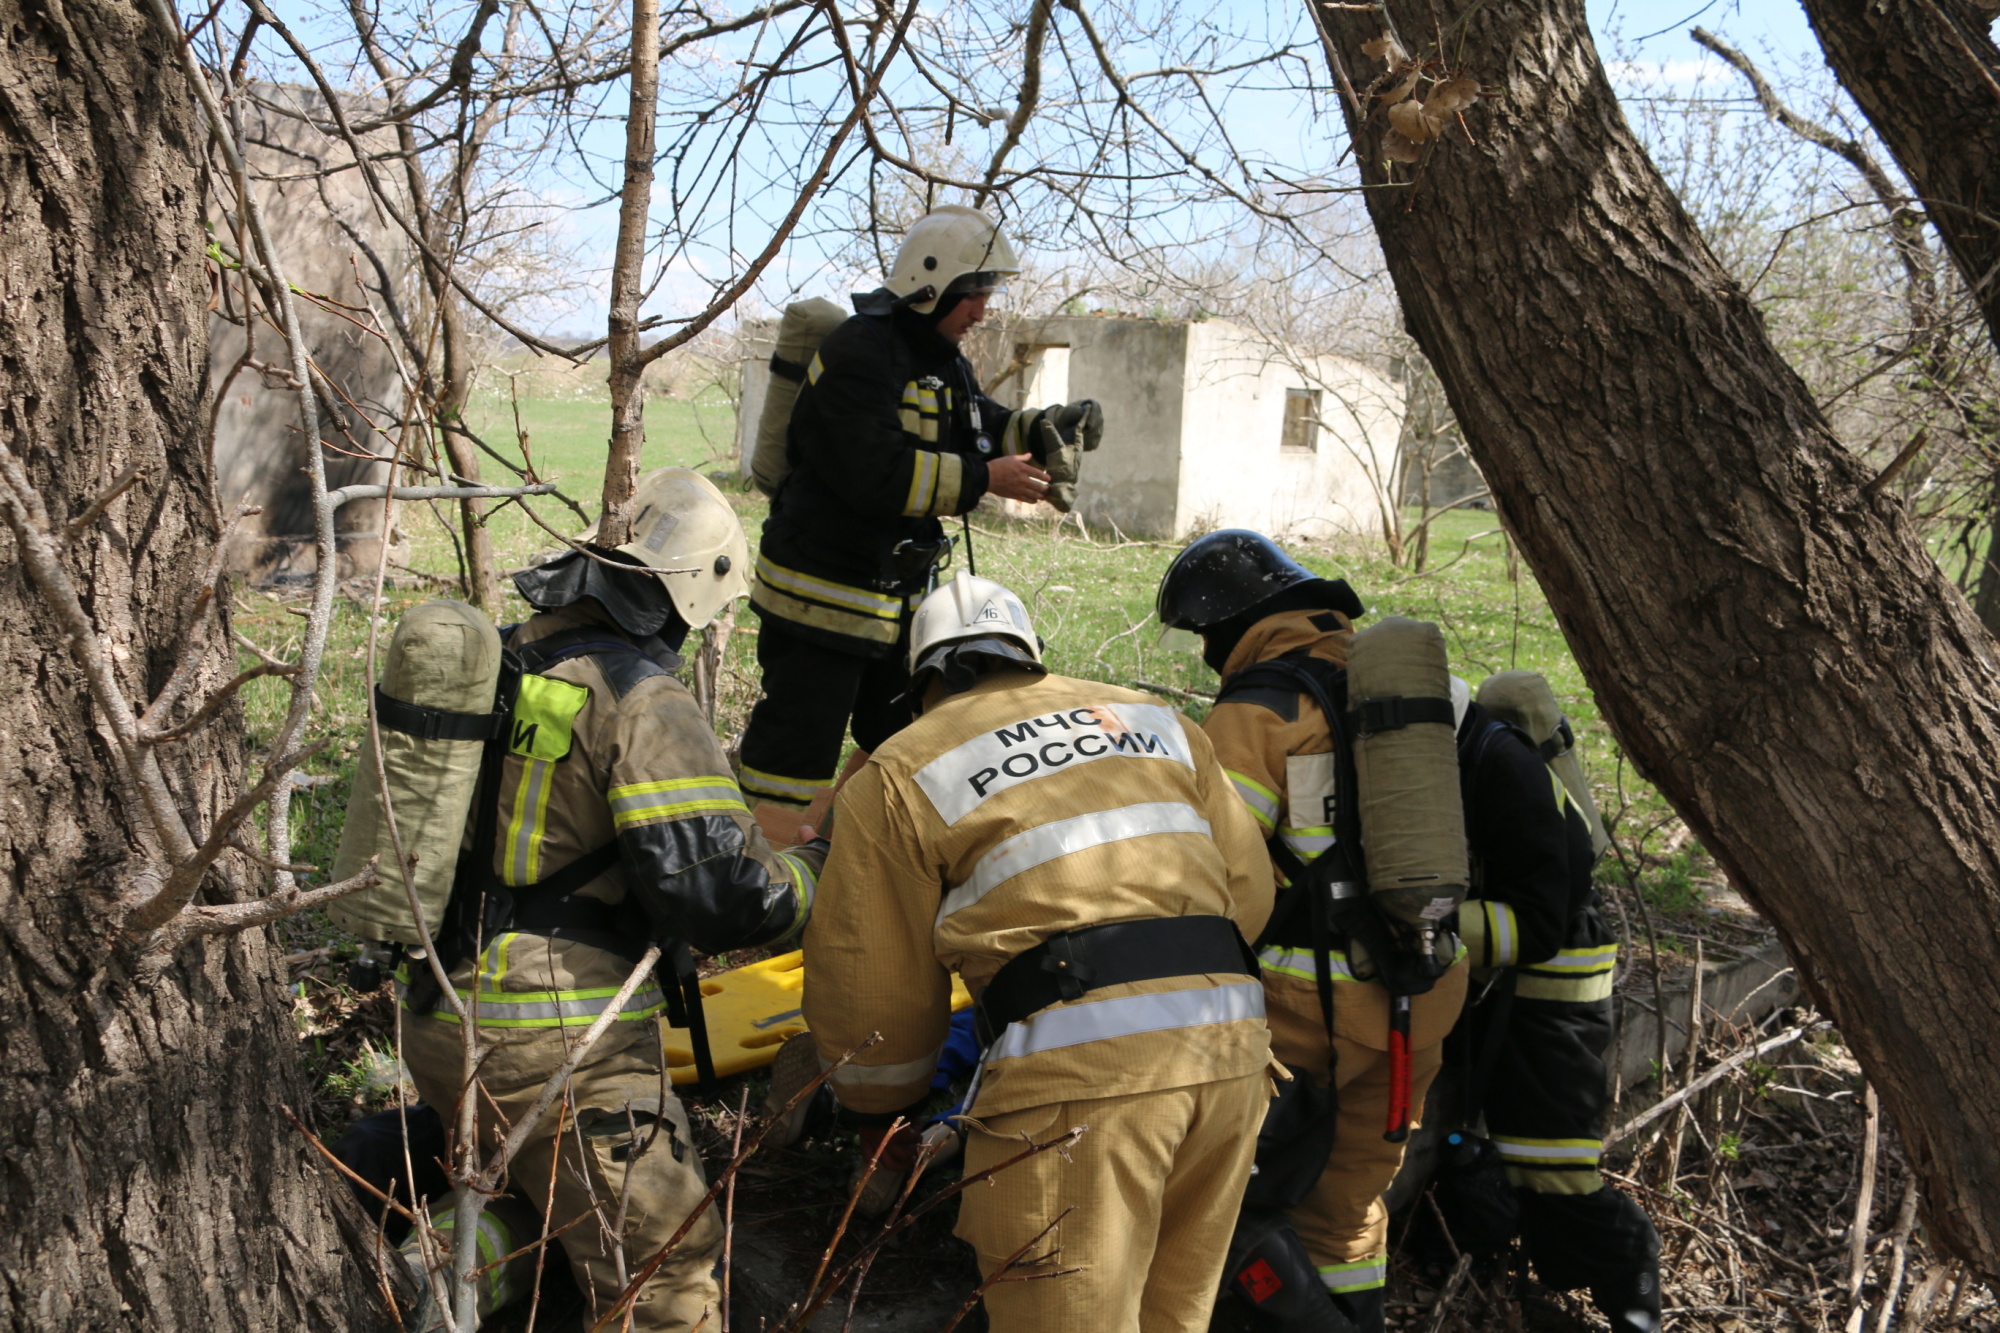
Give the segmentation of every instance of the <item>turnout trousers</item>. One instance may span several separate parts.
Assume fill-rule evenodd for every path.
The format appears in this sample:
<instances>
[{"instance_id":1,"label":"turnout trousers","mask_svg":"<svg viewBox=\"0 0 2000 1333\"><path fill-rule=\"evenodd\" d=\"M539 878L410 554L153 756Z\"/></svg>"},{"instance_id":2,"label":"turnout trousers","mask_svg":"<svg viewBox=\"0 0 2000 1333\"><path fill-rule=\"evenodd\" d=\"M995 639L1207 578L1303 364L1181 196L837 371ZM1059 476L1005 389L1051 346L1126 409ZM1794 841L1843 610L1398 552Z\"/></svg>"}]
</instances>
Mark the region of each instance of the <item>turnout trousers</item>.
<instances>
[{"instance_id":1,"label":"turnout trousers","mask_svg":"<svg viewBox=\"0 0 2000 1333\"><path fill-rule=\"evenodd\" d=\"M1381 1197L1402 1164L1405 1145L1384 1140L1391 1087L1386 992L1379 984L1344 981L1335 984L1332 1082L1338 1093L1337 1130L1329 1162L1307 1198L1286 1214L1336 1303L1364 1328L1381 1328L1387 1261L1388 1211ZM1273 1052L1279 1060L1323 1084L1328 1079L1329 1043L1315 988L1266 975L1266 994ZM1467 969L1462 963L1450 970L1430 992L1412 999L1410 1100L1414 1125L1420 1118L1425 1097L1443 1062L1443 1043L1464 1003Z\"/></svg>"},{"instance_id":2,"label":"turnout trousers","mask_svg":"<svg viewBox=\"0 0 2000 1333\"><path fill-rule=\"evenodd\" d=\"M873 658L845 652L794 633L776 616L765 615L758 628L757 655L765 694L754 706L742 741L740 785L752 801L805 808L820 788L833 785L851 718L854 742L861 750L872 751L911 720L906 699L908 617L902 622L900 638L886 657Z\"/></svg>"},{"instance_id":3,"label":"turnout trousers","mask_svg":"<svg viewBox=\"0 0 2000 1333\"><path fill-rule=\"evenodd\" d=\"M1594 910L1571 933L1572 944L1547 963L1518 969L1511 1005L1495 999L1471 1007L1464 1020L1474 1068L1486 1042L1497 1042L1483 1103L1488 1134L1496 1146L1520 1206L1520 1235L1540 1282L1558 1290L1593 1287L1657 1269L1660 1238L1638 1203L1606 1182L1598 1170L1609 1091L1605 1056L1613 1034L1610 976L1616 950L1613 934Z\"/></svg>"},{"instance_id":4,"label":"turnout trousers","mask_svg":"<svg viewBox=\"0 0 2000 1333\"><path fill-rule=\"evenodd\" d=\"M624 1270L630 1276L660 1251L707 1191L700 1160L690 1136L686 1115L664 1075L658 1020L649 1017L615 1024L572 1077L568 1112L558 1098L510 1166L509 1187L534 1205L528 1237L538 1234L544 1210L595 1317L611 1309L621 1292L616 1251L623 1248ZM490 1151L511 1124L526 1114L547 1077L563 1063L570 1043L589 1025L585 1020L568 1028L484 1029L482 1039L499 1043L481 1067L482 1102L479 1118L483 1148ZM638 1293L630 1327L639 1333L685 1333L719 1309L719 1294L712 1270L722 1242L722 1225L711 1207ZM453 1125L460 1096L461 1041L459 1025L442 1006L425 1018L405 1014L404 1055L419 1095Z\"/></svg>"},{"instance_id":5,"label":"turnout trousers","mask_svg":"<svg viewBox=\"0 0 2000 1333\"><path fill-rule=\"evenodd\" d=\"M1205 1333L1271 1087L1265 1073L1154 1092L1052 1104L969 1121L965 1174L996 1167L1032 1142L1045 1142L1079 1125L1089 1129L1066 1153L1049 1151L1010 1166L963 1193L957 1234L975 1248L983 1277L999 1275L983 1297L993 1333ZM1012 1275L999 1272L1019 1252Z\"/></svg>"}]
</instances>

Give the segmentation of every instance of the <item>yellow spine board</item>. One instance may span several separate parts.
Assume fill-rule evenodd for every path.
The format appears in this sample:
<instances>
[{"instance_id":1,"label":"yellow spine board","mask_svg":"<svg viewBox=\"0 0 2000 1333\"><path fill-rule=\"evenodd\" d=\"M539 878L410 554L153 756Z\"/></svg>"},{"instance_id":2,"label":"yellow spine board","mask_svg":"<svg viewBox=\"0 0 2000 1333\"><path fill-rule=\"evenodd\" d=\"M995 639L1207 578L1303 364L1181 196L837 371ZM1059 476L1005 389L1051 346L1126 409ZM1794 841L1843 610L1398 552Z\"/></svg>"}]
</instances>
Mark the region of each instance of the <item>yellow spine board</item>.
<instances>
[{"instance_id":1,"label":"yellow spine board","mask_svg":"<svg viewBox=\"0 0 2000 1333\"><path fill-rule=\"evenodd\" d=\"M786 1038L806 1030L800 1006L805 973L804 952L795 951L702 979L704 1015L717 1076L724 1078L745 1074L769 1064ZM697 1082L692 1041L686 1028L663 1027L663 1041L673 1084L682 1085ZM972 1000L961 979L953 975L952 1007L955 1012L969 1006Z\"/></svg>"}]
</instances>

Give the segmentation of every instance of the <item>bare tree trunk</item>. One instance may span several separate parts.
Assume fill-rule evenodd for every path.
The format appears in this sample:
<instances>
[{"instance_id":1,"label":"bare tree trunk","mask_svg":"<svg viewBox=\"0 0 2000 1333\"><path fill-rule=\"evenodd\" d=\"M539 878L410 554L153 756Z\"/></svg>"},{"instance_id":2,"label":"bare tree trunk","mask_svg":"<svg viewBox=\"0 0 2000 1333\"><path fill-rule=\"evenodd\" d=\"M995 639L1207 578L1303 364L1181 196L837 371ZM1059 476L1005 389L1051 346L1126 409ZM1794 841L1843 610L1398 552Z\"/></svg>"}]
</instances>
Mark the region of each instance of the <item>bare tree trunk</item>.
<instances>
[{"instance_id":1,"label":"bare tree trunk","mask_svg":"<svg viewBox=\"0 0 2000 1333\"><path fill-rule=\"evenodd\" d=\"M2000 52L1989 35L1990 13L1982 18L1966 0L1802 0L1829 63L1920 194L1922 206L1975 295L1991 335L2000 342L2000 224L1990 186L2000 169Z\"/></svg>"},{"instance_id":2,"label":"bare tree trunk","mask_svg":"<svg viewBox=\"0 0 2000 1333\"><path fill-rule=\"evenodd\" d=\"M614 260L608 327L612 432L604 479L598 545L615 546L630 540L629 503L639 479L644 434L643 378L647 363L640 346L639 308L643 295L643 270L652 184L659 61L659 13L657 0L633 0L631 68L624 179Z\"/></svg>"},{"instance_id":3,"label":"bare tree trunk","mask_svg":"<svg viewBox=\"0 0 2000 1333\"><path fill-rule=\"evenodd\" d=\"M305 1099L281 964L262 929L188 943L162 972L139 981L106 910L148 827L114 790L112 756L68 645L25 577L12 537L0 538L0 773L8 774L0 817L0 1152L0 1324L17 1329L282 1330L377 1327L385 1320L334 1227L336 1197L276 1109ZM206 288L196 162L205 141L181 64L143 8L97 0L0 0L0 231L7 256L0 323L0 443L22 460L58 521L73 520L129 466L140 479L71 541L68 571L108 639L134 697L157 691L189 626L219 525L205 443ZM160 754L177 803L205 826L241 783L243 730L233 710ZM245 896L223 861L206 883L209 902Z\"/></svg>"},{"instance_id":4,"label":"bare tree trunk","mask_svg":"<svg viewBox=\"0 0 2000 1333\"><path fill-rule=\"evenodd\" d=\"M1383 102L1346 106L1371 210L1412 333L1437 371L1459 423L1619 741L1780 931L1819 1003L1836 1018L1896 1118L1942 1240L1989 1276L2000 1268L2000 1060L1990 1016L2000 1008L2000 677L1991 640L1921 546L1902 510L1834 439L1805 387L1771 346L1755 309L1718 264L1627 126L1594 49L1581 0L1505 5L1389 0L1386 15L1320 8L1331 60L1364 99L1385 63L1361 50L1393 19L1407 48L1424 59L1441 33L1453 68L1505 93L1464 110L1474 143L1453 117L1416 167L1386 162Z\"/></svg>"}]
</instances>

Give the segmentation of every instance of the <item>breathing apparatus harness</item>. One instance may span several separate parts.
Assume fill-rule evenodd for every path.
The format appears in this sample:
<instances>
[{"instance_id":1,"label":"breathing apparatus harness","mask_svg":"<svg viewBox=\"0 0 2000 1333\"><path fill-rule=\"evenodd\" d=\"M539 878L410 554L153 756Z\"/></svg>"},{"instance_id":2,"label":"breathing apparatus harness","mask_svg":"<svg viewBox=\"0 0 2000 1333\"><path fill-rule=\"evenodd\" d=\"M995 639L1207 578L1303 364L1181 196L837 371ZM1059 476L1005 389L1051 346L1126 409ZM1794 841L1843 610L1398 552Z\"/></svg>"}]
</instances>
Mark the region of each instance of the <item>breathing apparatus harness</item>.
<instances>
[{"instance_id":1,"label":"breathing apparatus harness","mask_svg":"<svg viewBox=\"0 0 2000 1333\"><path fill-rule=\"evenodd\" d=\"M504 652L493 712L482 714L456 713L395 700L376 687L375 701L380 725L425 739L480 740L483 744L471 844L460 854L450 898L434 936L443 970L447 973L497 935L508 931L580 940L636 962L653 933L636 901L615 905L574 895L618 864L617 841L582 855L546 878L525 886L504 886L493 868L498 835L499 789L522 678L579 657L597 657L606 674L636 680L666 671L639 645L612 627L592 627L561 632ZM680 941L662 941L661 967L671 970L673 984L664 986L670 1024L689 1030L700 1086L712 1089L716 1075L703 1013L698 973L689 947ZM442 996L431 968L415 969L405 1000L414 1013L427 1014ZM503 641L513 639L516 625L501 629Z\"/></svg>"},{"instance_id":2,"label":"breathing apparatus harness","mask_svg":"<svg viewBox=\"0 0 2000 1333\"><path fill-rule=\"evenodd\" d=\"M1224 681L1216 703L1252 688L1289 690L1308 695L1322 711L1335 749L1334 844L1308 865L1276 833L1266 842L1271 858L1288 882L1263 938L1270 939L1274 927L1296 926L1298 914L1304 911L1315 967L1315 982L1331 1055L1334 1000L1331 959L1335 933L1360 943L1390 996L1390 1101L1384 1138L1393 1143L1407 1140L1412 1119L1410 1031L1411 997L1430 991L1445 970L1432 948L1374 906L1361 853L1362 839L1353 738L1421 722L1450 721L1448 701L1418 699L1372 700L1355 712L1347 710L1347 671L1301 649L1239 670ZM1445 717L1433 716L1437 704L1442 704Z\"/></svg>"}]
</instances>

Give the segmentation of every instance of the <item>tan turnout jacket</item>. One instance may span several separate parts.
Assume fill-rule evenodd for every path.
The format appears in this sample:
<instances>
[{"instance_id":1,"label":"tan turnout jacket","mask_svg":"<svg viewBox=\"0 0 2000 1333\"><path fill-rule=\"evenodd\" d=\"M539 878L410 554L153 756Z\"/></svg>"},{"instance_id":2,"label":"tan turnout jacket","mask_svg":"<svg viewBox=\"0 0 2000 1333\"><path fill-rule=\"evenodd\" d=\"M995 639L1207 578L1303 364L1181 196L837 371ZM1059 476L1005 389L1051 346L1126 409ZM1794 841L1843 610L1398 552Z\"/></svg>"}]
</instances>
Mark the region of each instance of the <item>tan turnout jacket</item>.
<instances>
[{"instance_id":1,"label":"tan turnout jacket","mask_svg":"<svg viewBox=\"0 0 2000 1333\"><path fill-rule=\"evenodd\" d=\"M1150 696L1093 682L1005 670L937 703L878 750L837 797L831 850L806 935L805 1017L827 1062L879 1031L884 1037L832 1080L840 1099L855 1111L881 1113L905 1108L924 1094L947 1030L952 971L977 995L1006 961L1057 933L1098 924L1181 915L1225 915L1254 938L1270 912L1273 884L1261 838L1198 727ZM1243 975L1203 974L1116 985L1050 1007L1002 1032L990 1049L974 1113L989 1115L1060 1102L1154 1091L1256 1073L1269 1057L1261 986Z\"/></svg>"},{"instance_id":2,"label":"tan turnout jacket","mask_svg":"<svg viewBox=\"0 0 2000 1333\"><path fill-rule=\"evenodd\" d=\"M707 953L780 941L796 935L810 908L821 853L816 849L773 850L753 820L712 731L690 694L664 667L638 653L570 657L523 678L498 791L494 868L502 884L514 890L549 878L581 856L617 844L616 862L575 894L617 905L635 897L644 912L634 927ZM461 962L453 978L463 1000L477 992L482 1026L533 1035L534 1029L587 1025L632 968L629 960L584 938L564 939L506 931L488 941L478 957ZM527 620L509 642L516 649L561 635L614 640L617 635L595 602L586 601ZM620 1012L622 1022L649 1018L665 1006L658 984L648 981Z\"/></svg>"},{"instance_id":3,"label":"tan turnout jacket","mask_svg":"<svg viewBox=\"0 0 2000 1333\"><path fill-rule=\"evenodd\" d=\"M1334 753L1328 724L1309 694L1288 692L1288 699L1263 702L1260 694L1240 695L1213 708L1203 726L1219 760L1265 837L1277 837L1307 864L1333 846ZM1296 610L1273 615L1253 625L1231 654L1223 676L1304 648L1310 656L1344 666L1353 629L1346 619L1331 611ZM1337 1035L1373 1049L1387 1049L1389 993L1379 982L1356 980L1345 947L1335 947L1329 963L1336 986L1335 1021ZM1321 1029L1312 953L1298 941L1268 943L1259 953L1272 1004L1306 1016ZM1419 1049L1443 1040L1455 1020L1463 996L1465 967L1460 966L1413 1004L1412 1046Z\"/></svg>"}]
</instances>

